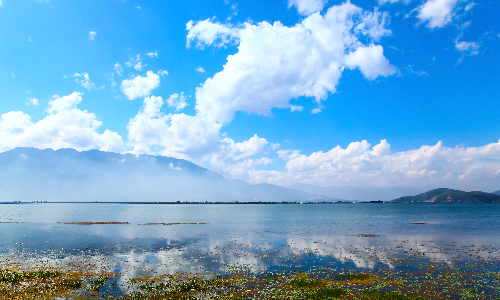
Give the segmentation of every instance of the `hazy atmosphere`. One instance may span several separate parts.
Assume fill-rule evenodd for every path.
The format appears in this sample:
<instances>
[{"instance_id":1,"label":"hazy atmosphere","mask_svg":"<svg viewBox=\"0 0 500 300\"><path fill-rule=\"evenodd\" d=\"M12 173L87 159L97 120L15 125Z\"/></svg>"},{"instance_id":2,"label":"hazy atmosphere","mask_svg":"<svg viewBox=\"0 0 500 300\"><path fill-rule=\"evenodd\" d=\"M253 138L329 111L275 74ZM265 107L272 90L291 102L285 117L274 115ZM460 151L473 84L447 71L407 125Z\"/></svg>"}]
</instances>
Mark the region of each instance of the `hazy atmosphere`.
<instances>
[{"instance_id":1,"label":"hazy atmosphere","mask_svg":"<svg viewBox=\"0 0 500 300\"><path fill-rule=\"evenodd\" d=\"M327 1L323 0L169 1L112 0L108 1L0 0L0 90L0 153L19 147L87 150L96 149L109 152L154 155L186 160L242 184L269 183L284 186L310 184L324 187L337 186L405 187L420 192L432 187L440 187L491 192L500 189L500 101L500 55L500 6L498 1L474 0L413 0ZM172 164L171 173L179 166Z\"/></svg>"}]
</instances>

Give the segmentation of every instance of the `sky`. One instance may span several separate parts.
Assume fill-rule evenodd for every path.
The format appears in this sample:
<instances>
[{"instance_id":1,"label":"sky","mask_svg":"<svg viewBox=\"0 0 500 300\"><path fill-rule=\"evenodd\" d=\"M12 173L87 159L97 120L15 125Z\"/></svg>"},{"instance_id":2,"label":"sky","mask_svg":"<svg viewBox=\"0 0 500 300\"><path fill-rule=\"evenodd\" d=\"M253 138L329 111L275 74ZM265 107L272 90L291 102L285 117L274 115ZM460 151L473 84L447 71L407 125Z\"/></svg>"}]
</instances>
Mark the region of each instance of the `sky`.
<instances>
[{"instance_id":1,"label":"sky","mask_svg":"<svg viewBox=\"0 0 500 300\"><path fill-rule=\"evenodd\" d=\"M293 0L222 0L168 1L114 0L65 1L59 0L0 0L0 153L18 147L52 148L97 149L111 152L160 155L185 159L225 176L251 183L267 183L288 186L298 182L322 186L443 187L491 192L500 189L500 18L500 2L483 0L369 0L359 1Z\"/></svg>"}]
</instances>

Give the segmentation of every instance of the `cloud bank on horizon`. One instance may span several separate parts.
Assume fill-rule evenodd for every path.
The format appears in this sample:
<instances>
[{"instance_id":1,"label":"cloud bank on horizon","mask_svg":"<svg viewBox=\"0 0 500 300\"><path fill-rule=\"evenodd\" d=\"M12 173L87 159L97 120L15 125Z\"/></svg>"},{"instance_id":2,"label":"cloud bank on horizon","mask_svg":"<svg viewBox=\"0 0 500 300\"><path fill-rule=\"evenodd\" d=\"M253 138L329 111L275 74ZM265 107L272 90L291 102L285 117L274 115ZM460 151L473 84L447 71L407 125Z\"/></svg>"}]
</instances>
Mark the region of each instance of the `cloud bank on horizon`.
<instances>
[{"instance_id":1,"label":"cloud bank on horizon","mask_svg":"<svg viewBox=\"0 0 500 300\"><path fill-rule=\"evenodd\" d=\"M371 88L395 83L394 91L405 90L413 79L418 86L424 77L439 76L443 71L417 71L411 60L406 59L406 52L422 51L429 59L417 68L435 69L437 54L418 47L410 50L409 44L398 44L397 39L404 39L392 22L407 22L407 33L418 38L446 34L447 39L439 40L448 58L455 50L455 60L440 68L464 68L468 60L478 56L487 61L486 48L498 43L499 25L470 39L474 7L487 5L469 0L427 0L423 1L379 0L375 7L364 7L354 1L333 5L323 0L290 0L277 17L284 17L271 22L267 17L257 21L245 16L238 22L243 4L226 1L221 5L230 6L230 16L223 22L212 16L177 22L177 51L185 52L191 65L171 65L177 52L170 50L168 60L162 60L162 47L137 53L127 48L126 59L106 58L107 67L99 62L99 72L82 72L82 66L63 77L60 91L67 91L64 96L43 93L32 95L34 82L26 74L24 83L12 89L24 95L24 108L12 104L0 107L0 153L17 147L93 149L124 153L165 155L189 160L231 178L237 178L252 183L271 183L285 186L300 182L325 186L435 186L492 191L500 188L500 139L494 128L489 131L490 142L481 145L448 147L440 140L408 149L404 138L398 139L397 151L391 151L390 138L418 131L418 121L407 133L390 127L365 130L367 136L356 140L323 143L329 131L321 122L340 120L346 115L346 136L356 127L356 116L362 109L342 111L342 106L334 103L355 103L353 95L341 97L362 84L369 98L376 97ZM414 109L414 104L404 99L392 98L366 105L372 115L385 115L383 106L390 107L390 114L404 114L410 118L421 118L424 113ZM100 25L81 32L81 40L104 48L104 39L112 39L109 28ZM453 131L436 129L433 136L453 135ZM18 4L0 2L0 12ZM29 3L25 0L21 5L42 7L48 3ZM37 40L30 35L26 42L29 46ZM498 96L482 92L483 99ZM15 73L0 64L0 71ZM109 126L105 120L120 119ZM325 136L310 133L325 130ZM303 139L303 144L293 143L293 139ZM261 121L272 126L264 130ZM372 146L367 139L381 142ZM149 9L147 5L141 5L141 11ZM52 0L51 5L64 5Z\"/></svg>"}]
</instances>

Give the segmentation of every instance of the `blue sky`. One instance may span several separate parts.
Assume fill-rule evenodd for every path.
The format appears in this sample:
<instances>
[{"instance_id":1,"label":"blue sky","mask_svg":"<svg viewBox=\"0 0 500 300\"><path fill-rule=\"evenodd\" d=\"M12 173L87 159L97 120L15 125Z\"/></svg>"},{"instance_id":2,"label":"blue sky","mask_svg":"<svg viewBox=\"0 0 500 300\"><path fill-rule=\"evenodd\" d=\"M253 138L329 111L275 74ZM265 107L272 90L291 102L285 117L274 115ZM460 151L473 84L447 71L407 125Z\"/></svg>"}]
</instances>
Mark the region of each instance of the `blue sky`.
<instances>
[{"instance_id":1,"label":"blue sky","mask_svg":"<svg viewBox=\"0 0 500 300\"><path fill-rule=\"evenodd\" d=\"M499 97L500 83L500 4L494 1L458 0L427 0L333 1L311 0L245 1L120 1L0 0L0 89L0 152L17 147L96 149L109 151L172 156L189 160L229 177L253 183L267 182L286 186L298 182L320 185L434 186L492 191L500 188Z\"/></svg>"}]
</instances>

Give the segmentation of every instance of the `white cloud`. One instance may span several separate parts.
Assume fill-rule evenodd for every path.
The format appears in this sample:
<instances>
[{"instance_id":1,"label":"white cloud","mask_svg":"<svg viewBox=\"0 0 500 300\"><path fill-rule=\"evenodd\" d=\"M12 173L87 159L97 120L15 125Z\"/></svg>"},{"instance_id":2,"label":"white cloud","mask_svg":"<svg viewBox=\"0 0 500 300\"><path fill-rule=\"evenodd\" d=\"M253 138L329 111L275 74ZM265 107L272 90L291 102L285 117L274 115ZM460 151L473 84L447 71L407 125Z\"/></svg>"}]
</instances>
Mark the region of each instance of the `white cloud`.
<instances>
[{"instance_id":1,"label":"white cloud","mask_svg":"<svg viewBox=\"0 0 500 300\"><path fill-rule=\"evenodd\" d=\"M206 160L210 154L220 149L220 140L218 135L221 125L202 117L192 116L188 116L184 114L164 115L159 111L164 102L161 97L150 96L144 99L144 105L136 116L131 120L127 126L129 132L128 137L130 145L134 147L134 153L136 153L141 149L146 149L152 146L156 146L164 149L161 154L167 156L171 156L179 158L189 159L193 161Z\"/></svg>"},{"instance_id":2,"label":"white cloud","mask_svg":"<svg viewBox=\"0 0 500 300\"><path fill-rule=\"evenodd\" d=\"M173 163L169 163L171 164L169 165L171 169L178 170L182 170L182 168L180 167L174 167Z\"/></svg>"},{"instance_id":3,"label":"white cloud","mask_svg":"<svg viewBox=\"0 0 500 300\"><path fill-rule=\"evenodd\" d=\"M14 79L15 77L15 73L13 72L11 72L11 75Z\"/></svg>"},{"instance_id":4,"label":"white cloud","mask_svg":"<svg viewBox=\"0 0 500 300\"><path fill-rule=\"evenodd\" d=\"M303 108L305 107L301 106L292 105L290 106L291 112L298 111L303 111Z\"/></svg>"},{"instance_id":5,"label":"white cloud","mask_svg":"<svg viewBox=\"0 0 500 300\"><path fill-rule=\"evenodd\" d=\"M167 73L169 72L160 69L157 73L158 74L162 76L163 77L164 77L169 74Z\"/></svg>"},{"instance_id":6,"label":"white cloud","mask_svg":"<svg viewBox=\"0 0 500 300\"><path fill-rule=\"evenodd\" d=\"M175 93L176 94L172 94L167 100L168 106L171 107L175 107L176 109L176 111L182 110L184 108L188 105L185 101L186 99L182 92L179 96L179 94Z\"/></svg>"},{"instance_id":7,"label":"white cloud","mask_svg":"<svg viewBox=\"0 0 500 300\"><path fill-rule=\"evenodd\" d=\"M249 173L255 170L255 167L259 165L266 165L274 163L272 160L266 157L263 157L259 159L248 159L234 163L235 164L228 164L217 168L217 171L227 177L235 179L248 180L249 178Z\"/></svg>"},{"instance_id":8,"label":"white cloud","mask_svg":"<svg viewBox=\"0 0 500 300\"><path fill-rule=\"evenodd\" d=\"M463 42L465 41L460 42L456 41L455 46L458 51L471 55L475 55L479 53L479 51L480 45L474 42Z\"/></svg>"},{"instance_id":9,"label":"white cloud","mask_svg":"<svg viewBox=\"0 0 500 300\"><path fill-rule=\"evenodd\" d=\"M125 62L125 66L127 67L131 67L133 66L135 70L139 71L143 71L141 70L148 65L144 64L142 64L142 60L141 59L140 54L137 54L135 58L133 57L127 62ZM151 54L152 53L148 53L147 55ZM121 72L123 72L122 70ZM120 73L119 75L121 75ZM154 56L154 53L153 54ZM115 69L116 71L116 68Z\"/></svg>"},{"instance_id":10,"label":"white cloud","mask_svg":"<svg viewBox=\"0 0 500 300\"><path fill-rule=\"evenodd\" d=\"M147 66L146 65L142 65L142 62L138 61L140 62L138 62L134 65L134 69L138 71L142 71L143 67Z\"/></svg>"},{"instance_id":11,"label":"white cloud","mask_svg":"<svg viewBox=\"0 0 500 300\"><path fill-rule=\"evenodd\" d=\"M210 19L207 19L202 21L197 22L189 21L186 25L186 30L188 30L187 41L186 47L189 48L191 44L194 40L197 40L196 45L197 48L204 48L204 47L212 44L218 47L222 47L226 44L237 41L238 37L238 29L222 24L218 22L213 23Z\"/></svg>"},{"instance_id":12,"label":"white cloud","mask_svg":"<svg viewBox=\"0 0 500 300\"><path fill-rule=\"evenodd\" d=\"M151 96L144 99L142 108L134 118L130 120L127 126L128 132L128 138L131 146L134 146L134 153L139 154L152 153L148 146L161 144L161 136L165 135L168 129L167 123L170 119L170 116L163 116L160 111L161 106L163 105L163 101L162 97Z\"/></svg>"},{"instance_id":13,"label":"white cloud","mask_svg":"<svg viewBox=\"0 0 500 300\"><path fill-rule=\"evenodd\" d=\"M278 143L271 143L271 146L272 150L276 150L275 151L280 148L280 144Z\"/></svg>"},{"instance_id":14,"label":"white cloud","mask_svg":"<svg viewBox=\"0 0 500 300\"><path fill-rule=\"evenodd\" d=\"M224 27L235 36L239 36L238 53L229 56L223 70L206 80L204 84L196 89L196 108L199 113L212 118L221 124L226 124L232 120L236 111L269 115L272 108L288 108L290 100L301 96L314 97L320 111L322 101L331 93L336 92L336 86L346 65L346 59L353 51L352 66L357 61L367 77L373 79L377 76L386 76L392 73L394 69L384 57L382 47L372 45L366 47L357 37L363 35L365 40L372 41L391 32L381 26L385 23L386 14L366 12L349 3L331 7L325 15L313 14L291 28L276 22L272 25L264 21L255 25L246 23L234 33L234 28L216 24L219 32L224 32L220 27ZM218 35L199 36L190 32L188 36L188 43L195 40L201 45L212 44ZM361 60L366 53L377 59L376 63L370 64ZM363 47L367 48L356 53L356 49ZM194 29L190 21L188 28Z\"/></svg>"},{"instance_id":15,"label":"white cloud","mask_svg":"<svg viewBox=\"0 0 500 300\"><path fill-rule=\"evenodd\" d=\"M3 6L2 1L3 0L0 0L0 6Z\"/></svg>"},{"instance_id":16,"label":"white cloud","mask_svg":"<svg viewBox=\"0 0 500 300\"><path fill-rule=\"evenodd\" d=\"M74 81L79 84L83 87L89 90L90 90L93 88L95 88L95 84L91 81L90 82L89 74L87 73L78 74L80 73L76 73L72 76L76 79Z\"/></svg>"},{"instance_id":17,"label":"white cloud","mask_svg":"<svg viewBox=\"0 0 500 300\"><path fill-rule=\"evenodd\" d=\"M111 82L111 86L112 88L116 87L116 82L114 78L114 73L109 74L111 75L107 75L108 78Z\"/></svg>"},{"instance_id":18,"label":"white cloud","mask_svg":"<svg viewBox=\"0 0 500 300\"><path fill-rule=\"evenodd\" d=\"M457 6L458 0L428 0L418 8L418 13L417 17L423 22L427 22L427 26L430 28L439 28L444 26L450 22L455 14L454 10Z\"/></svg>"},{"instance_id":19,"label":"white cloud","mask_svg":"<svg viewBox=\"0 0 500 300\"><path fill-rule=\"evenodd\" d=\"M150 153L152 147L160 148L162 155L186 159L200 163L209 161L218 166L226 166L258 155L265 151L267 141L255 135L247 141L236 143L231 139L226 137L221 139L219 135L221 125L206 117L198 115L190 116L183 114L163 114L160 109L165 104L161 97L152 96L144 98L144 104L138 113L129 123L127 127L130 146L134 148L134 153Z\"/></svg>"},{"instance_id":20,"label":"white cloud","mask_svg":"<svg viewBox=\"0 0 500 300\"><path fill-rule=\"evenodd\" d=\"M253 178L259 178L257 182L266 182L286 185L298 182L302 182L327 186L334 185L341 186L345 185L358 186L434 186L455 188L463 190L472 189L496 190L500 184L500 142L478 147L444 147L440 141L434 146L425 145L417 149L393 153L385 139L373 147L366 141L354 142L344 149L338 146L325 153L321 151L315 152L308 156L299 154L299 151L281 150L277 152L281 158L287 161L286 172L252 171Z\"/></svg>"},{"instance_id":21,"label":"white cloud","mask_svg":"<svg viewBox=\"0 0 500 300\"><path fill-rule=\"evenodd\" d=\"M89 36L90 40L94 40L96 35L98 34L94 31L89 31Z\"/></svg>"},{"instance_id":22,"label":"white cloud","mask_svg":"<svg viewBox=\"0 0 500 300\"><path fill-rule=\"evenodd\" d=\"M0 116L0 151L2 152L18 147L34 147L42 149L47 148L59 149L60 148L73 148L79 150L86 150L97 148L106 151L124 152L125 150L121 137L117 134L108 130L101 134L97 133L97 130L102 124L93 113L89 113L76 108L77 104L82 100L81 93L75 92L69 95L61 97L56 95L49 103L47 111L48 115L34 124L30 116L22 112L18 111L9 112Z\"/></svg>"},{"instance_id":23,"label":"white cloud","mask_svg":"<svg viewBox=\"0 0 500 300\"><path fill-rule=\"evenodd\" d=\"M118 63L117 62L114 66L114 69L119 76L122 76L124 70L122 66Z\"/></svg>"},{"instance_id":24,"label":"white cloud","mask_svg":"<svg viewBox=\"0 0 500 300\"><path fill-rule=\"evenodd\" d=\"M467 5L464 9L466 13L467 12L470 11L473 7L477 5L475 2L472 2L468 4Z\"/></svg>"},{"instance_id":25,"label":"white cloud","mask_svg":"<svg viewBox=\"0 0 500 300\"><path fill-rule=\"evenodd\" d=\"M82 96L81 98L82 93L76 92L66 96L60 97L58 95L54 95L53 99L49 101L48 107L47 110L48 113L55 113L60 112L69 111L76 108L76 107L82 100Z\"/></svg>"},{"instance_id":26,"label":"white cloud","mask_svg":"<svg viewBox=\"0 0 500 300\"><path fill-rule=\"evenodd\" d=\"M312 14L313 13L322 11L325 4L326 4L327 0L289 0L288 3L288 8L291 8L292 6L296 6L297 12L301 15L308 16Z\"/></svg>"},{"instance_id":27,"label":"white cloud","mask_svg":"<svg viewBox=\"0 0 500 300\"><path fill-rule=\"evenodd\" d=\"M235 143L232 139L226 138L222 141L226 142L224 148L230 151L225 155L224 159L228 159L234 161L238 161L252 157L262 153L267 145L269 143L263 138L259 138L256 134L248 140L240 143Z\"/></svg>"},{"instance_id":28,"label":"white cloud","mask_svg":"<svg viewBox=\"0 0 500 300\"><path fill-rule=\"evenodd\" d=\"M404 4L408 4L411 0L378 0L379 5L390 4L398 3L400 2Z\"/></svg>"},{"instance_id":29,"label":"white cloud","mask_svg":"<svg viewBox=\"0 0 500 300\"><path fill-rule=\"evenodd\" d=\"M33 40L31 36L29 36L28 39L29 42L32 42Z\"/></svg>"},{"instance_id":30,"label":"white cloud","mask_svg":"<svg viewBox=\"0 0 500 300\"><path fill-rule=\"evenodd\" d=\"M201 73L205 73L206 71L200 66L199 66L194 70L197 72Z\"/></svg>"},{"instance_id":31,"label":"white cloud","mask_svg":"<svg viewBox=\"0 0 500 300\"><path fill-rule=\"evenodd\" d=\"M360 47L355 51L350 53L346 58L346 63L349 68L353 69L357 67L363 74L367 79L373 80L380 76L386 76L391 75L396 73L396 68L390 64L388 60L384 56L383 51L383 47L379 45L371 45L368 47Z\"/></svg>"},{"instance_id":32,"label":"white cloud","mask_svg":"<svg viewBox=\"0 0 500 300\"><path fill-rule=\"evenodd\" d=\"M151 58L155 57L158 58L158 55L156 50L155 52L151 52L146 54Z\"/></svg>"},{"instance_id":33,"label":"white cloud","mask_svg":"<svg viewBox=\"0 0 500 300\"><path fill-rule=\"evenodd\" d=\"M33 105L38 106L39 102L39 100L35 98L28 98L29 103L27 103Z\"/></svg>"},{"instance_id":34,"label":"white cloud","mask_svg":"<svg viewBox=\"0 0 500 300\"><path fill-rule=\"evenodd\" d=\"M291 160L291 159L295 158L300 157L300 151L298 150L281 150L277 151L277 153L279 156L279 158L285 161Z\"/></svg>"},{"instance_id":35,"label":"white cloud","mask_svg":"<svg viewBox=\"0 0 500 300\"><path fill-rule=\"evenodd\" d=\"M139 75L132 79L126 79L122 81L121 88L122 91L126 96L129 100L133 100L137 98L146 96L150 95L152 90L158 87L160 83L160 75L156 74L149 70L146 74L146 78Z\"/></svg>"},{"instance_id":36,"label":"white cloud","mask_svg":"<svg viewBox=\"0 0 500 300\"><path fill-rule=\"evenodd\" d=\"M95 143L99 146L101 151L115 152L120 153L124 153L125 151L124 143L123 142L122 137L115 132L111 132L110 130L106 129L104 133L100 134L95 137Z\"/></svg>"}]
</instances>

